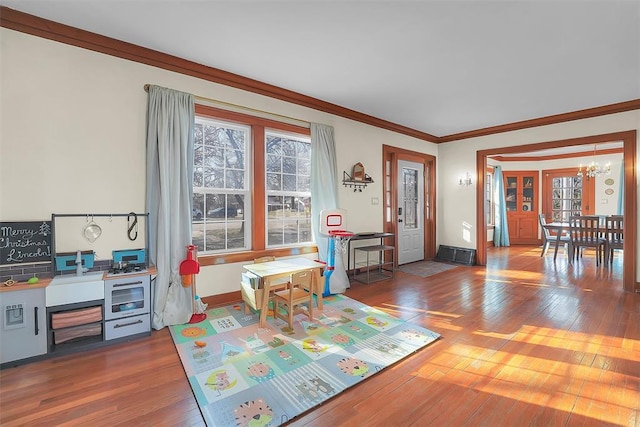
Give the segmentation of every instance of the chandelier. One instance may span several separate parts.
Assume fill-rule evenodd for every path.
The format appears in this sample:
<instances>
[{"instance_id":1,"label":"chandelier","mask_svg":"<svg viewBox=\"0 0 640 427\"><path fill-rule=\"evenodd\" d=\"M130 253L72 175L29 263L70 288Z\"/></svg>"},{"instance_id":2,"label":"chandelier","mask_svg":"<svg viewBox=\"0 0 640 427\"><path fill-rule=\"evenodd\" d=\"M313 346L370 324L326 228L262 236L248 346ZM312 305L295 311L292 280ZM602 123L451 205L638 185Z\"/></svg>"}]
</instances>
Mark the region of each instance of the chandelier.
<instances>
[{"instance_id":1,"label":"chandelier","mask_svg":"<svg viewBox=\"0 0 640 427\"><path fill-rule=\"evenodd\" d=\"M594 145L594 153L593 155L594 159L589 165L585 166L583 172L583 166L584 165L580 164L577 174L578 178L579 177L587 176L587 179L592 178L599 176L610 175L611 166L609 161L604 167L600 167L599 163L595 160L596 156L596 145Z\"/></svg>"}]
</instances>

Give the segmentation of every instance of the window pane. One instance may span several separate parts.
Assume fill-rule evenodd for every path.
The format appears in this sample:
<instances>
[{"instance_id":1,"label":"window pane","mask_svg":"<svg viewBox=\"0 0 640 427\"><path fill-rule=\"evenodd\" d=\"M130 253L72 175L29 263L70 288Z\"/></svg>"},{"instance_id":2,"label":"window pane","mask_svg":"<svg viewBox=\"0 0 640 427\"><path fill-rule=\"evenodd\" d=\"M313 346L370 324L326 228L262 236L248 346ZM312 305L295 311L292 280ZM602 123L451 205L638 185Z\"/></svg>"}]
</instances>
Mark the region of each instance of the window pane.
<instances>
[{"instance_id":1,"label":"window pane","mask_svg":"<svg viewBox=\"0 0 640 427\"><path fill-rule=\"evenodd\" d=\"M403 194L404 216L404 229L413 229L418 228L417 207L418 198L417 193L418 188L417 175L418 171L414 169L403 168Z\"/></svg>"},{"instance_id":2,"label":"window pane","mask_svg":"<svg viewBox=\"0 0 640 427\"><path fill-rule=\"evenodd\" d=\"M267 155L266 160L267 161L266 166L266 171L269 172L280 172L282 171L282 167L281 163L282 159L280 156L271 155Z\"/></svg>"},{"instance_id":3,"label":"window pane","mask_svg":"<svg viewBox=\"0 0 640 427\"><path fill-rule=\"evenodd\" d=\"M296 148L297 142L293 140L289 139L282 139L282 151L283 155L291 157L296 157Z\"/></svg>"},{"instance_id":4,"label":"window pane","mask_svg":"<svg viewBox=\"0 0 640 427\"><path fill-rule=\"evenodd\" d=\"M226 188L231 189L244 189L245 184L244 181L245 174L244 171L232 170L226 170Z\"/></svg>"},{"instance_id":5,"label":"window pane","mask_svg":"<svg viewBox=\"0 0 640 427\"><path fill-rule=\"evenodd\" d=\"M267 211L268 209L267 215L269 219L280 218L284 217L284 206L283 197L279 196L268 196L267 205Z\"/></svg>"},{"instance_id":6,"label":"window pane","mask_svg":"<svg viewBox=\"0 0 640 427\"><path fill-rule=\"evenodd\" d=\"M198 221L203 219L205 210L204 207L204 195L199 193L194 193L193 197L192 210L192 219Z\"/></svg>"},{"instance_id":7,"label":"window pane","mask_svg":"<svg viewBox=\"0 0 640 427\"><path fill-rule=\"evenodd\" d=\"M309 176L299 176L298 178L298 182L297 191L300 192L306 193L310 193L310 180L311 180Z\"/></svg>"},{"instance_id":8,"label":"window pane","mask_svg":"<svg viewBox=\"0 0 640 427\"><path fill-rule=\"evenodd\" d=\"M284 157L283 160L283 172L289 174L296 174L296 160L297 159L293 158Z\"/></svg>"},{"instance_id":9,"label":"window pane","mask_svg":"<svg viewBox=\"0 0 640 427\"><path fill-rule=\"evenodd\" d=\"M269 220L267 226L268 224L267 237L267 242L269 246L279 245L283 244L283 221L275 221Z\"/></svg>"},{"instance_id":10,"label":"window pane","mask_svg":"<svg viewBox=\"0 0 640 427\"><path fill-rule=\"evenodd\" d=\"M283 188L281 188L285 191L296 191L296 176L294 175L284 175L282 176L283 180Z\"/></svg>"},{"instance_id":11,"label":"window pane","mask_svg":"<svg viewBox=\"0 0 640 427\"><path fill-rule=\"evenodd\" d=\"M267 178L266 183L268 192L269 190L276 191L281 190L282 186L281 180L283 175L279 174L271 173L267 173Z\"/></svg>"},{"instance_id":12,"label":"window pane","mask_svg":"<svg viewBox=\"0 0 640 427\"><path fill-rule=\"evenodd\" d=\"M310 159L311 157L311 144L304 142L298 141L297 144L297 157L303 159Z\"/></svg>"},{"instance_id":13,"label":"window pane","mask_svg":"<svg viewBox=\"0 0 640 427\"><path fill-rule=\"evenodd\" d=\"M297 174L300 175L308 175L308 177L311 173L311 164L310 160L300 159L298 160L297 169Z\"/></svg>"}]
</instances>

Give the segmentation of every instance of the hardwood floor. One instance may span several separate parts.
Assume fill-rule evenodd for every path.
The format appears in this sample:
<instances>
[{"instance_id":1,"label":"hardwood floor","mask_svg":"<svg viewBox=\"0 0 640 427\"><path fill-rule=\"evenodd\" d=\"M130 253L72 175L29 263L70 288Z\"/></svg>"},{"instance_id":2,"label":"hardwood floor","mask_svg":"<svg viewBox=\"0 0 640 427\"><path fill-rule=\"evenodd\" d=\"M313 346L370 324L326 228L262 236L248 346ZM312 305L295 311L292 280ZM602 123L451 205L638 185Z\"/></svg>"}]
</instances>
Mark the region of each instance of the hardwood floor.
<instances>
[{"instance_id":1,"label":"hardwood floor","mask_svg":"<svg viewBox=\"0 0 640 427\"><path fill-rule=\"evenodd\" d=\"M582 260L569 266L562 251L554 265L552 252L541 259L538 247L515 247L490 249L488 268L462 266L425 279L397 272L395 279L368 285L353 283L346 295L440 333L443 338L291 422L291 426L498 426L640 425L640 295L622 291L620 255L616 254L613 268L596 267L592 256L585 254ZM119 345L0 370L0 422L1 426L106 425L200 426L204 423L166 327L146 338Z\"/></svg>"}]
</instances>

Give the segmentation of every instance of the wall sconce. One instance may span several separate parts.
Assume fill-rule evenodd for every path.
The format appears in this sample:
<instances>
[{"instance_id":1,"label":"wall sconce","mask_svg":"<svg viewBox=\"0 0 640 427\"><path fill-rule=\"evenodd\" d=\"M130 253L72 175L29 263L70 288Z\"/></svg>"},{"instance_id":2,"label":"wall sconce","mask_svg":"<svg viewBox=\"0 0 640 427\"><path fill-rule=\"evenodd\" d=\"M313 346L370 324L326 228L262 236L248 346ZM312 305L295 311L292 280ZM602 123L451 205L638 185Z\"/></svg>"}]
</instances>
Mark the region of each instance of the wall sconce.
<instances>
[{"instance_id":1,"label":"wall sconce","mask_svg":"<svg viewBox=\"0 0 640 427\"><path fill-rule=\"evenodd\" d=\"M459 185L461 186L465 186L467 187L472 185L472 182L471 175L467 172L465 175L460 177L459 181Z\"/></svg>"}]
</instances>

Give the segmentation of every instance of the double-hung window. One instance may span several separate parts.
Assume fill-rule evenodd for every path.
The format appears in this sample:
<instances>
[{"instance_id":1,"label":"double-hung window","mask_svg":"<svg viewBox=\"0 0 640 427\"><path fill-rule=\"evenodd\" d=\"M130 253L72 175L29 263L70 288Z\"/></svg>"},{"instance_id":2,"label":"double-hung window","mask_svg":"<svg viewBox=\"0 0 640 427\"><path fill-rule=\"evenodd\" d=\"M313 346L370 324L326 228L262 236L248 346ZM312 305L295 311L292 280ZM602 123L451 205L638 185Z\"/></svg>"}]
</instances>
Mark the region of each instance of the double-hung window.
<instances>
[{"instance_id":1,"label":"double-hung window","mask_svg":"<svg viewBox=\"0 0 640 427\"><path fill-rule=\"evenodd\" d=\"M267 254L282 256L295 253L305 253L314 251L311 227L311 149L309 129L254 116L196 105L196 124L194 150L193 203L192 221L193 229L193 244L198 247L200 257L211 255L211 263L248 260Z\"/></svg>"},{"instance_id":2,"label":"double-hung window","mask_svg":"<svg viewBox=\"0 0 640 427\"><path fill-rule=\"evenodd\" d=\"M251 220L249 163L250 157L249 144L251 133L250 127L201 117L196 117L194 151L194 190L192 215L193 219L193 239L201 252L251 249L250 228L245 225Z\"/></svg>"},{"instance_id":3,"label":"double-hung window","mask_svg":"<svg viewBox=\"0 0 640 427\"><path fill-rule=\"evenodd\" d=\"M311 166L311 146L308 138L294 137L269 131L266 134L266 179L267 201L267 243L269 247L312 242L311 225L311 204L310 184Z\"/></svg>"}]
</instances>

